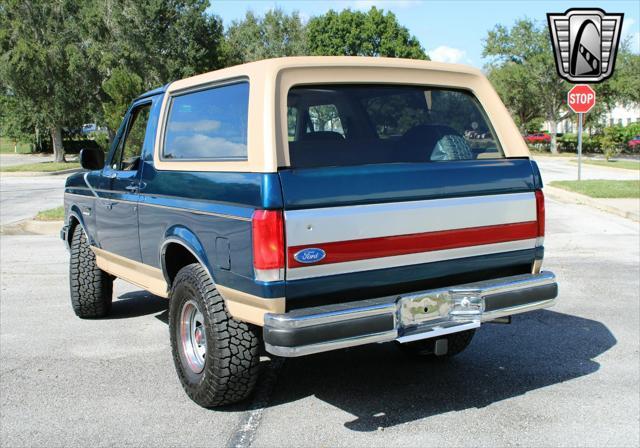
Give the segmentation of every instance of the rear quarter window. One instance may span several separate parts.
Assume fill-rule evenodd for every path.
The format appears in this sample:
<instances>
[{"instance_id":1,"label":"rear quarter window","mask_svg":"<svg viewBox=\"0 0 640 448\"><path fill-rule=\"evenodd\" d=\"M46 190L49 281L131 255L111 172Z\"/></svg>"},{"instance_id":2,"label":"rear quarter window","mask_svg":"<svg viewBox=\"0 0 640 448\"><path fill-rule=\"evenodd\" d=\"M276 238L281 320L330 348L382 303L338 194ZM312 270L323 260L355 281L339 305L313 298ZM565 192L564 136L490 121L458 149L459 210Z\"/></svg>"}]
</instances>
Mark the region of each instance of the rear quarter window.
<instances>
[{"instance_id":1,"label":"rear quarter window","mask_svg":"<svg viewBox=\"0 0 640 448\"><path fill-rule=\"evenodd\" d=\"M240 82L177 95L171 98L166 128L162 158L173 160L247 160L247 135L249 88L248 82Z\"/></svg>"}]
</instances>

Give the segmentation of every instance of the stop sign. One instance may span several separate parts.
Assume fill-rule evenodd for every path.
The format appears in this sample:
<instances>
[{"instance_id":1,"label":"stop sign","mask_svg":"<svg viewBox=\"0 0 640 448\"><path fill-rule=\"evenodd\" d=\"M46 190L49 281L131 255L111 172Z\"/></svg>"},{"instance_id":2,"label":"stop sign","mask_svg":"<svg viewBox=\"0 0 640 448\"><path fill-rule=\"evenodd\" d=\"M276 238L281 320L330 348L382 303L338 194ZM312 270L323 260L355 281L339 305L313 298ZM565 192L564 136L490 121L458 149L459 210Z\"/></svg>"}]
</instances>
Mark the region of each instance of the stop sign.
<instances>
[{"instance_id":1,"label":"stop sign","mask_svg":"<svg viewBox=\"0 0 640 448\"><path fill-rule=\"evenodd\" d=\"M568 92L567 101L568 106L576 113L587 113L595 105L596 99L596 92L588 85L576 85Z\"/></svg>"}]
</instances>

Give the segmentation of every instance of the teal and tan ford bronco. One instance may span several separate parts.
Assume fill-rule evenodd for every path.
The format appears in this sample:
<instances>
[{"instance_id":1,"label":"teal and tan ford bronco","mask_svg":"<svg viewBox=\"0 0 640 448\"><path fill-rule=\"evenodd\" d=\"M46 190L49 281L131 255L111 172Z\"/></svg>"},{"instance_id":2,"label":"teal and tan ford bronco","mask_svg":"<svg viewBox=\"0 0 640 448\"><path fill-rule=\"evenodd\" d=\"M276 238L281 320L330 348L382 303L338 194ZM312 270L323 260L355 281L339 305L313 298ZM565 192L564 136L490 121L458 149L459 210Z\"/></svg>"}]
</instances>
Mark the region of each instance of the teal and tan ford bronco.
<instances>
[{"instance_id":1,"label":"teal and tan ford bronco","mask_svg":"<svg viewBox=\"0 0 640 448\"><path fill-rule=\"evenodd\" d=\"M257 380L260 351L287 358L372 343L392 342L418 356L446 358L465 349L482 323L553 305L558 292L554 274L542 270L545 216L541 177L518 130L491 85L479 71L464 66L412 60L354 57L304 57L267 60L224 69L177 81L139 96L131 105L109 151L83 150L80 159L85 172L69 176L65 188L65 223L61 236L69 246L71 300L75 313L82 318L100 318L110 313L113 279L123 279L169 301L169 332L176 370L187 395L202 406L211 407L237 402L250 394Z\"/></svg>"}]
</instances>

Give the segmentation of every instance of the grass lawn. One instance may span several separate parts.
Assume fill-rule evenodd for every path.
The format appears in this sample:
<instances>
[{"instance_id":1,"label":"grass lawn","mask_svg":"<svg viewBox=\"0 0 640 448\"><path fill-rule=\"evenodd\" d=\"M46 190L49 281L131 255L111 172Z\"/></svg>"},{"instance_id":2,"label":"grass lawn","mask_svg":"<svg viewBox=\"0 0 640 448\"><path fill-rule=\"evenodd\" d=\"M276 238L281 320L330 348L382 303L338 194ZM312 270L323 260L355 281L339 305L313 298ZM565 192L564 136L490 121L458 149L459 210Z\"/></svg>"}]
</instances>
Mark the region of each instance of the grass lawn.
<instances>
[{"instance_id":1,"label":"grass lawn","mask_svg":"<svg viewBox=\"0 0 640 448\"><path fill-rule=\"evenodd\" d=\"M608 167L625 169L634 170L640 170L640 162L629 161L617 160L605 161L607 160L585 160L583 159L582 163L590 165L603 166ZM577 163L577 160L572 160L572 162Z\"/></svg>"},{"instance_id":2,"label":"grass lawn","mask_svg":"<svg viewBox=\"0 0 640 448\"><path fill-rule=\"evenodd\" d=\"M15 154L15 144L12 140L5 137L0 137L0 153L8 153ZM17 154L26 154L30 153L30 146L28 143L18 142L17 146Z\"/></svg>"},{"instance_id":3,"label":"grass lawn","mask_svg":"<svg viewBox=\"0 0 640 448\"><path fill-rule=\"evenodd\" d=\"M52 209L41 211L36 215L35 220L42 221L59 221L64 219L64 207L60 206Z\"/></svg>"},{"instance_id":4,"label":"grass lawn","mask_svg":"<svg viewBox=\"0 0 640 448\"><path fill-rule=\"evenodd\" d=\"M70 169L80 168L80 164L76 162L42 162L40 163L33 163L10 166L0 168L0 171L7 172L52 172Z\"/></svg>"},{"instance_id":5,"label":"grass lawn","mask_svg":"<svg viewBox=\"0 0 640 448\"><path fill-rule=\"evenodd\" d=\"M553 181L549 185L596 198L640 198L640 181L634 180L584 180L580 181Z\"/></svg>"}]
</instances>

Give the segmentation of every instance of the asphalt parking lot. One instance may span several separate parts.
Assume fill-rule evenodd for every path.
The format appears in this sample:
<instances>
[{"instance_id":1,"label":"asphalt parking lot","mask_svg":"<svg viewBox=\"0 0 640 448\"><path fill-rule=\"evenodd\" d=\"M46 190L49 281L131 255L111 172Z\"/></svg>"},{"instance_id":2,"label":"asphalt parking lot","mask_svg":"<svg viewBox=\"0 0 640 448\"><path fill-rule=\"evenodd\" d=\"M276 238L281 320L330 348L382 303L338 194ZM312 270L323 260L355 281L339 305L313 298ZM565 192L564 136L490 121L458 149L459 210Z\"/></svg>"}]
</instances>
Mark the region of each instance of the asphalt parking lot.
<instances>
[{"instance_id":1,"label":"asphalt parking lot","mask_svg":"<svg viewBox=\"0 0 640 448\"><path fill-rule=\"evenodd\" d=\"M34 177L14 177L4 175L0 176L0 225L11 224L21 220L32 218L41 210L45 210L62 205L64 187L66 176L62 175L54 175Z\"/></svg>"},{"instance_id":2,"label":"asphalt parking lot","mask_svg":"<svg viewBox=\"0 0 640 448\"><path fill-rule=\"evenodd\" d=\"M549 199L545 267L557 273L561 290L557 307L516 317L511 325L484 325L466 352L447 364L419 362L406 357L391 344L369 346L285 361L262 359L262 381L253 399L241 405L212 411L199 408L183 394L171 362L165 302L118 281L112 316L105 320L85 321L74 317L69 301L67 279L67 254L58 238L46 236L1 236L0 362L0 446L313 446L639 446L640 253L639 224L585 206L562 204Z\"/></svg>"}]
</instances>

